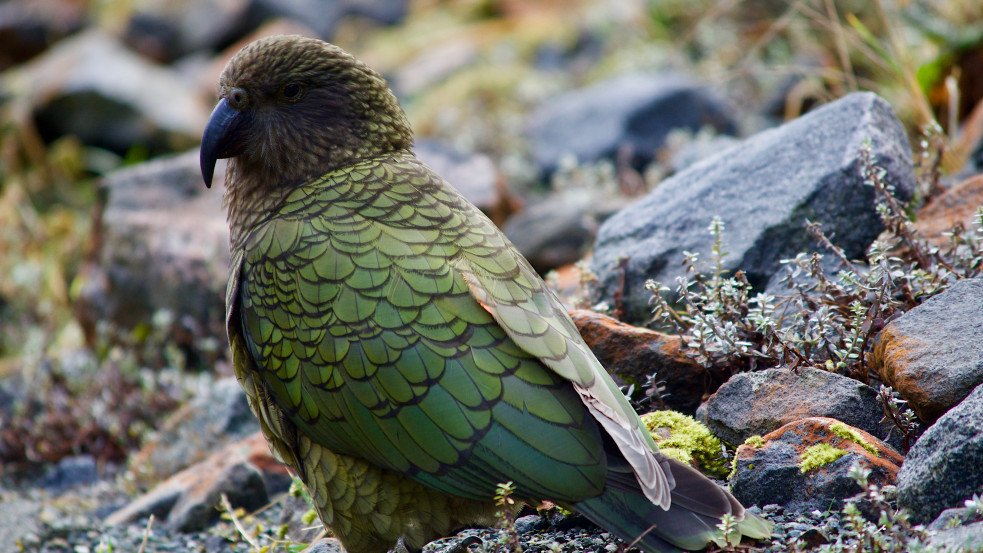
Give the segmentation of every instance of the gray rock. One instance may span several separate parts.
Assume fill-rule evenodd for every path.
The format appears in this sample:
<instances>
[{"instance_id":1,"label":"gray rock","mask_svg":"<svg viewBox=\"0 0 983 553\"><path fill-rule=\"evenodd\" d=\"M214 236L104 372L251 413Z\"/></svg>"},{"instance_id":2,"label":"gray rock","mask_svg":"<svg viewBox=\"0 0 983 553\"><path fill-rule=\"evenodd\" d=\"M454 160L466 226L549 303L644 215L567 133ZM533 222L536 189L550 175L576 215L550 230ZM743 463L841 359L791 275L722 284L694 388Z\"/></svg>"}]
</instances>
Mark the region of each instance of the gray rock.
<instances>
[{"instance_id":1,"label":"gray rock","mask_svg":"<svg viewBox=\"0 0 983 553\"><path fill-rule=\"evenodd\" d=\"M235 377L225 377L208 384L188 404L189 413L185 412L178 419L186 428L184 432L195 435L202 439L210 437L220 444L236 441L251 435L260 429L258 421L250 409L245 393ZM208 449L215 449L210 443Z\"/></svg>"},{"instance_id":2,"label":"gray rock","mask_svg":"<svg viewBox=\"0 0 983 553\"><path fill-rule=\"evenodd\" d=\"M939 532L952 527L969 522L978 522L983 520L983 516L976 515L974 510L967 507L954 507L943 510L931 523L926 526L927 530L933 532Z\"/></svg>"},{"instance_id":3,"label":"gray rock","mask_svg":"<svg viewBox=\"0 0 983 553\"><path fill-rule=\"evenodd\" d=\"M166 520L169 512L187 489L185 482L177 482L176 477L173 477L107 515L104 519L105 525L114 526L133 523L151 516L158 520Z\"/></svg>"},{"instance_id":4,"label":"gray rock","mask_svg":"<svg viewBox=\"0 0 983 553\"><path fill-rule=\"evenodd\" d=\"M43 504L38 500L19 496L13 492L6 490L0 490L0 502L2 506L0 510L0 551L6 552L39 550L34 548L37 544L42 527L39 515ZM19 541L24 545L23 549L16 546Z\"/></svg>"},{"instance_id":5,"label":"gray rock","mask_svg":"<svg viewBox=\"0 0 983 553\"><path fill-rule=\"evenodd\" d=\"M798 466L799 460L798 453L790 443L775 443L766 449L763 454L747 459L738 459L734 475L731 479L731 491L738 495L740 501L746 505L788 505L797 500L797 494L804 485L805 478Z\"/></svg>"},{"instance_id":6,"label":"gray rock","mask_svg":"<svg viewBox=\"0 0 983 553\"><path fill-rule=\"evenodd\" d=\"M16 371L15 374L6 376L0 379L0 417L6 420L13 418L14 414L13 410L17 404L25 398L30 397L28 391L29 387L24 374L25 371Z\"/></svg>"},{"instance_id":7,"label":"gray rock","mask_svg":"<svg viewBox=\"0 0 983 553\"><path fill-rule=\"evenodd\" d=\"M327 548L323 549L305 549L304 552L318 551L322 553L342 553L340 542L337 538L327 538L320 540L324 531L323 525L316 520L313 524L309 520L305 522L305 516L312 507L303 497L290 495L285 493L280 494L271 491L270 494L274 502L282 505L282 509L275 519L275 523L279 525L286 525L287 529L284 538L296 542L311 544L310 548L318 544L324 544Z\"/></svg>"},{"instance_id":8,"label":"gray rock","mask_svg":"<svg viewBox=\"0 0 983 553\"><path fill-rule=\"evenodd\" d=\"M548 521L538 515L527 515L516 519L514 523L516 531L520 534L543 530L549 527Z\"/></svg>"},{"instance_id":9,"label":"gray rock","mask_svg":"<svg viewBox=\"0 0 983 553\"><path fill-rule=\"evenodd\" d=\"M827 417L836 419L866 432L897 447L899 437L890 424L881 420L885 417L874 389L853 379L819 369L803 367L796 373L787 369L772 369L734 375L715 392L697 411L696 418L705 424L717 436L724 441L736 445L743 443L749 436L766 434L790 422L809 417Z\"/></svg>"},{"instance_id":10,"label":"gray rock","mask_svg":"<svg viewBox=\"0 0 983 553\"><path fill-rule=\"evenodd\" d=\"M356 16L380 25L392 25L402 21L408 11L408 2L404 0L251 0L249 20L254 28L264 21L277 17L282 17L299 21L314 30L321 39L329 40L346 17Z\"/></svg>"},{"instance_id":11,"label":"gray rock","mask_svg":"<svg viewBox=\"0 0 983 553\"><path fill-rule=\"evenodd\" d=\"M671 130L678 129L698 130L708 126L727 134L737 133L733 113L721 100L687 76L676 74L638 74L625 75L553 98L533 113L527 128L534 160L545 175L552 173L563 156L573 153L581 162L591 162L603 158L614 158L625 148L633 165L640 167L651 161Z\"/></svg>"},{"instance_id":12,"label":"gray rock","mask_svg":"<svg viewBox=\"0 0 983 553\"><path fill-rule=\"evenodd\" d=\"M821 223L827 234L852 258L860 258L883 228L875 209L873 188L866 186L860 152L862 141L870 140L872 161L886 171L885 177L902 200L910 196L915 186L911 153L906 133L888 104L872 93L854 93L784 125L758 134L667 179L643 199L605 221L598 234L592 267L598 278L595 299L611 302L621 293L628 323L648 320L650 292L643 285L650 278L674 287L676 278L683 275L684 250L709 256L713 239L707 228L716 215L725 222L725 239L729 255L723 264L728 271L744 270L750 283L760 290L780 268L780 261L819 247L805 230L806 219ZM625 271L619 269L619 259L627 259Z\"/></svg>"},{"instance_id":13,"label":"gray rock","mask_svg":"<svg viewBox=\"0 0 983 553\"><path fill-rule=\"evenodd\" d=\"M216 51L237 40L255 28L262 21L255 17L251 17L251 9L256 2L252 0L145 0L134 5L134 11L127 23L124 35L126 43L144 55L161 62L169 62L199 50Z\"/></svg>"},{"instance_id":14,"label":"gray rock","mask_svg":"<svg viewBox=\"0 0 983 553\"><path fill-rule=\"evenodd\" d=\"M338 540L330 538L322 538L303 550L302 553L339 553L343 551Z\"/></svg>"},{"instance_id":15,"label":"gray rock","mask_svg":"<svg viewBox=\"0 0 983 553\"><path fill-rule=\"evenodd\" d=\"M910 450L898 476L898 503L911 511L916 520L926 522L933 519L946 508L963 506L963 502L974 494L983 494L983 473L980 469L980 462L983 457L983 386L979 386L958 405L950 410L923 433Z\"/></svg>"},{"instance_id":16,"label":"gray rock","mask_svg":"<svg viewBox=\"0 0 983 553\"><path fill-rule=\"evenodd\" d=\"M25 61L41 53L53 43L80 29L85 22L86 6L71 0L9 0L0 3L0 71Z\"/></svg>"},{"instance_id":17,"label":"gray rock","mask_svg":"<svg viewBox=\"0 0 983 553\"><path fill-rule=\"evenodd\" d=\"M934 547L942 551L951 551L961 553L983 553L983 522L978 522L962 526L943 531L931 537L928 541L929 546Z\"/></svg>"},{"instance_id":18,"label":"gray rock","mask_svg":"<svg viewBox=\"0 0 983 553\"><path fill-rule=\"evenodd\" d=\"M137 4L134 15L129 19L124 38L135 49L157 61L171 61L198 51L217 51L244 38L270 20L281 18L301 23L322 39L329 40L346 17L358 16L381 25L391 25L405 18L407 7L405 0L147 0Z\"/></svg>"},{"instance_id":19,"label":"gray rock","mask_svg":"<svg viewBox=\"0 0 983 553\"><path fill-rule=\"evenodd\" d=\"M151 63L128 50L114 38L96 28L61 41L42 56L15 71L6 73L0 81L0 87L5 93L30 102L41 137L48 141L67 134L78 136L84 143L101 147L123 155L136 145L145 147L153 155L191 147L199 141L210 110L204 98L198 95L172 70Z\"/></svg>"},{"instance_id":20,"label":"gray rock","mask_svg":"<svg viewBox=\"0 0 983 553\"><path fill-rule=\"evenodd\" d=\"M130 464L142 474L153 477L172 474L185 467L201 460L207 454L259 431L259 423L249 408L245 393L234 377L226 377L204 387L191 401L165 420L156 436L145 445L133 458Z\"/></svg>"},{"instance_id":21,"label":"gray rock","mask_svg":"<svg viewBox=\"0 0 983 553\"><path fill-rule=\"evenodd\" d=\"M203 463L173 476L105 518L105 523L110 526L132 523L152 515L156 518L165 520L168 527L181 532L191 532L203 530L219 517L222 494L226 495L232 508L241 507L251 511L263 506L270 500L262 472L246 458L233 454L225 459L210 458L211 464Z\"/></svg>"},{"instance_id":22,"label":"gray rock","mask_svg":"<svg viewBox=\"0 0 983 553\"><path fill-rule=\"evenodd\" d=\"M975 388L983 382L983 277L958 281L948 290L931 298L888 324L878 336L872 358L873 364L883 380L894 388L909 404L922 420L931 423L961 401Z\"/></svg>"},{"instance_id":23,"label":"gray rock","mask_svg":"<svg viewBox=\"0 0 983 553\"><path fill-rule=\"evenodd\" d=\"M785 304L784 309L795 310L811 315L813 311L804 302L798 301L788 279L790 273L795 275L794 283L804 286L817 285L819 281L793 263L789 263L770 277L762 292L784 299L791 296L792 300ZM820 268L827 278L835 281L841 272L855 269L860 276L866 274L869 268L866 264L854 261L852 269L836 255L823 254L819 262Z\"/></svg>"},{"instance_id":24,"label":"gray rock","mask_svg":"<svg viewBox=\"0 0 983 553\"><path fill-rule=\"evenodd\" d=\"M535 67L544 71L558 71L570 75L583 75L596 66L597 62L605 53L605 40L597 30L581 28L575 41L570 41L568 37L549 39L542 43L536 52L534 61Z\"/></svg>"},{"instance_id":25,"label":"gray rock","mask_svg":"<svg viewBox=\"0 0 983 553\"><path fill-rule=\"evenodd\" d=\"M804 70L802 74L760 75L766 83L763 89L767 91L759 108L761 116L771 121L780 123L798 115L806 113L822 103L821 90L811 86L807 73L811 71L821 72L825 63L821 56L798 55L793 63Z\"/></svg>"},{"instance_id":26,"label":"gray rock","mask_svg":"<svg viewBox=\"0 0 983 553\"><path fill-rule=\"evenodd\" d=\"M509 208L508 204L509 200L507 190L491 159L484 154L465 154L455 150L439 141L424 139L416 142L413 150L421 160L449 183L472 203L491 217Z\"/></svg>"},{"instance_id":27,"label":"gray rock","mask_svg":"<svg viewBox=\"0 0 983 553\"><path fill-rule=\"evenodd\" d=\"M725 150L741 143L739 139L728 135L719 135L708 137L698 135L695 139L687 143L673 152L668 161L668 168L673 172L680 172L702 160L716 155Z\"/></svg>"},{"instance_id":28,"label":"gray rock","mask_svg":"<svg viewBox=\"0 0 983 553\"><path fill-rule=\"evenodd\" d=\"M258 430L244 439L216 449L209 449L209 457L173 475L154 486L147 492L107 515L104 520L106 525L115 526L132 523L151 515L164 520L170 528L188 533L203 529L218 517L219 512L216 508L223 493L228 498L231 506L254 510L269 502L270 490L267 486L269 472L287 476L286 466L274 460L264 437Z\"/></svg>"},{"instance_id":29,"label":"gray rock","mask_svg":"<svg viewBox=\"0 0 983 553\"><path fill-rule=\"evenodd\" d=\"M79 455L64 458L48 470L39 483L43 487L60 491L75 486L90 485L97 481L99 476L96 460L92 455Z\"/></svg>"},{"instance_id":30,"label":"gray rock","mask_svg":"<svg viewBox=\"0 0 983 553\"><path fill-rule=\"evenodd\" d=\"M401 63L387 76L392 88L400 98L412 97L431 88L455 73L473 64L480 59L478 43L475 36L469 35L462 36L450 43L436 42L413 57Z\"/></svg>"},{"instance_id":31,"label":"gray rock","mask_svg":"<svg viewBox=\"0 0 983 553\"><path fill-rule=\"evenodd\" d=\"M105 179L104 186L108 198L102 223L101 250L98 266L86 268L79 283L80 296L77 308L84 325L107 319L127 328L149 321L158 310L165 309L171 312L176 320L189 315L206 333L224 337L224 303L229 261L229 232L220 190L205 190L200 173L197 149L178 156L163 158L114 172ZM220 164L215 182L224 182L224 164Z\"/></svg>"},{"instance_id":32,"label":"gray rock","mask_svg":"<svg viewBox=\"0 0 983 553\"><path fill-rule=\"evenodd\" d=\"M528 206L507 220L502 230L506 235L537 271L544 275L547 271L578 261L585 255L592 243L599 224L597 217L588 207L564 201L561 195L553 195L542 202Z\"/></svg>"}]
</instances>

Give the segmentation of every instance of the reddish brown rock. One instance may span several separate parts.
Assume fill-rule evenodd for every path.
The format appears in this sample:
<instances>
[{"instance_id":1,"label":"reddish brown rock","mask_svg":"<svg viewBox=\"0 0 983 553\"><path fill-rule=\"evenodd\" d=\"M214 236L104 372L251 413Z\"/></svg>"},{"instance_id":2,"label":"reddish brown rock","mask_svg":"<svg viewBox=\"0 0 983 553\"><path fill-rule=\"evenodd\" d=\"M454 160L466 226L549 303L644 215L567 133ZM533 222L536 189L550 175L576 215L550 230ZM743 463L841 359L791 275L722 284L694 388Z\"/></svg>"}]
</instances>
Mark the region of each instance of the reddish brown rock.
<instances>
[{"instance_id":1,"label":"reddish brown rock","mask_svg":"<svg viewBox=\"0 0 983 553\"><path fill-rule=\"evenodd\" d=\"M890 446L866 432L829 417L810 417L787 424L761 438L767 443L780 440L792 444L800 455L807 448L817 444L824 443L861 457L866 468L878 468L887 478L886 483L893 483L904 458Z\"/></svg>"},{"instance_id":2,"label":"reddish brown rock","mask_svg":"<svg viewBox=\"0 0 983 553\"><path fill-rule=\"evenodd\" d=\"M258 421L250 409L244 392L234 376L204 382L195 396L161 421L152 438L146 441L139 451L130 456L129 469L135 485L145 488L155 485L164 479L195 463L203 460L212 452L222 450L226 447L256 433L260 428Z\"/></svg>"},{"instance_id":3,"label":"reddish brown rock","mask_svg":"<svg viewBox=\"0 0 983 553\"><path fill-rule=\"evenodd\" d=\"M650 376L654 375L658 393L652 396L652 409L672 409L688 414L693 414L705 395L713 392L723 381L721 375L709 372L693 360L685 356L680 350L681 340L676 336L672 336L622 323L610 317L588 310L571 310L570 314L586 342L603 365L620 383L634 383L637 389L646 383Z\"/></svg>"},{"instance_id":4,"label":"reddish brown rock","mask_svg":"<svg viewBox=\"0 0 983 553\"><path fill-rule=\"evenodd\" d=\"M150 515L165 519L168 525L180 531L193 531L202 529L220 514L216 507L223 494L227 496L231 505L249 510L257 509L269 501L268 481L290 482L286 467L273 458L266 441L260 432L256 433L217 452L205 460L175 474L132 502L108 516L105 522L110 525L131 522Z\"/></svg>"},{"instance_id":5,"label":"reddish brown rock","mask_svg":"<svg viewBox=\"0 0 983 553\"><path fill-rule=\"evenodd\" d=\"M861 491L849 474L850 469L856 462L870 471L869 482L877 485L894 484L903 458L889 446L868 433L828 417L810 417L789 423L762 437L760 442L741 445L737 451L737 468L731 480L732 491L744 505L776 503L797 511L828 508ZM810 448L817 445L830 447L843 452L839 457L816 466L804 462L810 455Z\"/></svg>"},{"instance_id":6,"label":"reddish brown rock","mask_svg":"<svg viewBox=\"0 0 983 553\"><path fill-rule=\"evenodd\" d=\"M933 297L887 325L877 337L870 363L883 380L901 394L922 421L932 423L962 400L977 386L983 383L983 278L961 280L944 292Z\"/></svg>"},{"instance_id":7,"label":"reddish brown rock","mask_svg":"<svg viewBox=\"0 0 983 553\"><path fill-rule=\"evenodd\" d=\"M917 212L915 227L917 234L923 237L933 246L944 247L949 243L949 239L944 234L958 224L971 229L977 208L983 204L983 175L977 175L963 181L940 196L933 199Z\"/></svg>"},{"instance_id":8,"label":"reddish brown rock","mask_svg":"<svg viewBox=\"0 0 983 553\"><path fill-rule=\"evenodd\" d=\"M545 276L549 285L558 296L565 307L570 310L583 309L590 305L589 291L587 287L591 276L585 273L580 263L574 263L559 267L551 271Z\"/></svg>"}]
</instances>

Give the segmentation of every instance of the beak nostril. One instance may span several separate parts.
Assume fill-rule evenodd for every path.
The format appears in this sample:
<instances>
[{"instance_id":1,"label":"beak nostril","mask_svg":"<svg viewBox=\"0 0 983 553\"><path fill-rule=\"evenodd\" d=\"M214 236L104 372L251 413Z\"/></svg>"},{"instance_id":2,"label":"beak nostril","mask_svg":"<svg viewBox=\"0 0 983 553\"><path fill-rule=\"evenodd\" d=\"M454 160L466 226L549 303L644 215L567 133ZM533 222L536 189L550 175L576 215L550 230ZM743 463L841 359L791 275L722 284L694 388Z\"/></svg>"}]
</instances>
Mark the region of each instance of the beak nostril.
<instances>
[{"instance_id":1,"label":"beak nostril","mask_svg":"<svg viewBox=\"0 0 983 553\"><path fill-rule=\"evenodd\" d=\"M244 90L236 88L228 95L227 100L229 104L233 109L240 110L246 107L248 103L248 96Z\"/></svg>"}]
</instances>

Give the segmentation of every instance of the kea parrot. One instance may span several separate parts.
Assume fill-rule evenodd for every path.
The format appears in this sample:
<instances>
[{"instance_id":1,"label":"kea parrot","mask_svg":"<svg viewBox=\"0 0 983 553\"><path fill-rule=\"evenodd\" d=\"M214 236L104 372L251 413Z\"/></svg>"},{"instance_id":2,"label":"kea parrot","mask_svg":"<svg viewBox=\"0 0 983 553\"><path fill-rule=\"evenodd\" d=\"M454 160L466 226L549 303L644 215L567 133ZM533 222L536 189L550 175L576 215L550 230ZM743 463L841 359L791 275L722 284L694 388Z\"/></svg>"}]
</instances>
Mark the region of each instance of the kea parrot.
<instances>
[{"instance_id":1,"label":"kea parrot","mask_svg":"<svg viewBox=\"0 0 983 553\"><path fill-rule=\"evenodd\" d=\"M397 100L380 75L342 49L317 39L278 35L248 44L230 60L219 80L219 99L204 132L200 155L203 178L210 187L217 159L228 158L224 198L231 230L231 268L227 291L227 326L235 373L274 453L295 470L308 489L320 519L349 553L418 552L427 543L468 526L495 524L497 485L513 481L513 498L531 505L547 499L581 515L648 553L668 552L726 543L716 525L731 514L739 532L758 539L770 535L770 523L746 511L732 495L688 465L663 456L628 401L588 348L560 301L493 223L412 153L413 133Z\"/></svg>"}]
</instances>

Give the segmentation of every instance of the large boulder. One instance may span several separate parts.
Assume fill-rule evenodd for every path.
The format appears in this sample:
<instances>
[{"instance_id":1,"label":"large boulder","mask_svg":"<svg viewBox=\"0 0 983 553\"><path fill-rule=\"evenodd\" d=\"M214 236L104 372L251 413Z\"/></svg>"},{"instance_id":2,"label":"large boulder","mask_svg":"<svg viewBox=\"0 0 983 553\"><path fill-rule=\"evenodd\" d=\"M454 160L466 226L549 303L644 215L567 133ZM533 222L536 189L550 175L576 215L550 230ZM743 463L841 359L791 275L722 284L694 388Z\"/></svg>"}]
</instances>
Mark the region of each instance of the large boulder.
<instances>
[{"instance_id":1,"label":"large boulder","mask_svg":"<svg viewBox=\"0 0 983 553\"><path fill-rule=\"evenodd\" d=\"M888 104L872 93L854 93L775 129L767 130L694 165L660 184L646 197L605 221L598 234L592 267L598 277L595 298L625 309L628 323L648 320L650 292L643 286L649 278L674 287L676 277L684 276L684 251L709 256L714 239L707 229L715 215L725 222L724 240L729 254L724 260L725 270L743 270L751 284L761 290L780 269L782 259L793 258L797 253L821 248L806 230L806 220L821 223L828 236L851 258L861 258L883 228L875 209L874 189L866 184L862 145L869 140L871 161L884 170L884 178L902 200L908 198L915 188L912 156L905 131Z\"/></svg>"}]
</instances>

